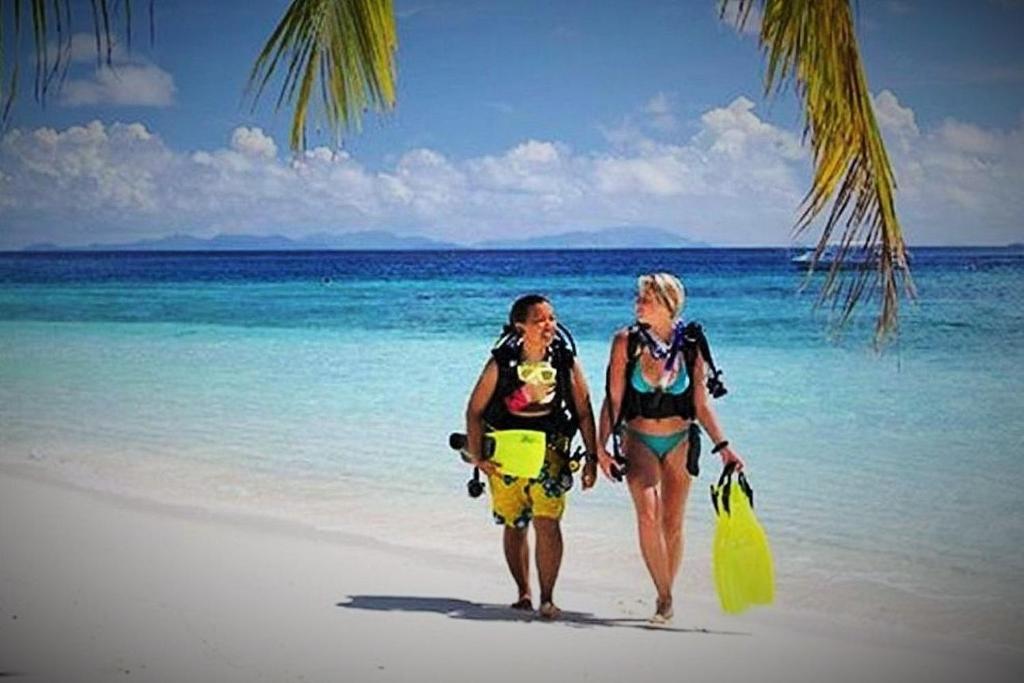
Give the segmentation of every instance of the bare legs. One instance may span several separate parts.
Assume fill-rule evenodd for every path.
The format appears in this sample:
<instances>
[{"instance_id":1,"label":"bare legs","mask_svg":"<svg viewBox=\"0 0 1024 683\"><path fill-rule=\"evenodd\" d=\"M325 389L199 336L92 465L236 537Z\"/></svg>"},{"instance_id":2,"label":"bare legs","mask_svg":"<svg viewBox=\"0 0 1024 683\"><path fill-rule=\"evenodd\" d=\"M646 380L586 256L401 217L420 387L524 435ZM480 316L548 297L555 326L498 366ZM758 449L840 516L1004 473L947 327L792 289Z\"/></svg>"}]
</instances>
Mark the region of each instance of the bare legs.
<instances>
[{"instance_id":1,"label":"bare legs","mask_svg":"<svg viewBox=\"0 0 1024 683\"><path fill-rule=\"evenodd\" d=\"M553 591L562 560L563 544L559 521L554 519L544 518L535 518L534 523L537 539L536 561L541 592L541 616L551 619L557 618L559 612L553 601Z\"/></svg>"},{"instance_id":2,"label":"bare legs","mask_svg":"<svg viewBox=\"0 0 1024 683\"><path fill-rule=\"evenodd\" d=\"M636 511L638 536L641 553L655 586L659 602L665 598L671 598L671 575L667 549L662 524L662 510L663 502L659 493L658 484L660 480L659 465L655 457L645 452L637 457L630 453L627 481Z\"/></svg>"},{"instance_id":3,"label":"bare legs","mask_svg":"<svg viewBox=\"0 0 1024 683\"><path fill-rule=\"evenodd\" d=\"M684 470L687 448L685 444L680 451L677 447L675 452L670 454L662 466L663 471L661 492L663 501L662 510L662 525L669 563L670 576L673 582L678 574L683 556L684 532L684 512L690 489L692 478Z\"/></svg>"},{"instance_id":4,"label":"bare legs","mask_svg":"<svg viewBox=\"0 0 1024 683\"><path fill-rule=\"evenodd\" d=\"M535 518L533 521L536 532L536 561L541 593L541 614L547 618L557 618L558 611L553 602L553 589L558 576L563 554L563 543L559 520L544 518ZM529 570L529 543L526 529L518 529L506 526L504 530L503 542L506 561L518 591L518 600L512 604L513 609L532 610Z\"/></svg>"},{"instance_id":5,"label":"bare legs","mask_svg":"<svg viewBox=\"0 0 1024 683\"><path fill-rule=\"evenodd\" d=\"M531 593L529 583L529 546L526 529L519 529L505 525L503 539L504 553L508 567L518 590L518 599L510 606L514 609L532 609Z\"/></svg>"},{"instance_id":6,"label":"bare legs","mask_svg":"<svg viewBox=\"0 0 1024 683\"><path fill-rule=\"evenodd\" d=\"M661 462L646 446L634 438L628 436L625 446L629 460L627 480L637 515L640 550L657 592L656 621L665 621L672 616L672 587L681 565L684 540L682 526L683 513L690 488L690 478L684 468L687 446L685 439Z\"/></svg>"}]
</instances>

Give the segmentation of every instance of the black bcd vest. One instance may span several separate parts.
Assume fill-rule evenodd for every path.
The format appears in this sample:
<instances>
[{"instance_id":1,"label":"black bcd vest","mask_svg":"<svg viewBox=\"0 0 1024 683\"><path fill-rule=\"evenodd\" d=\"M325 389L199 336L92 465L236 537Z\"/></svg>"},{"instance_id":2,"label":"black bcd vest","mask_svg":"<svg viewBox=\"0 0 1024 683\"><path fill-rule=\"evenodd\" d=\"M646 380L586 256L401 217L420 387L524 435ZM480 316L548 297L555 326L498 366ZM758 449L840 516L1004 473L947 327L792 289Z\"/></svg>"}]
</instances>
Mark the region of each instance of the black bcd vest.
<instances>
[{"instance_id":1,"label":"black bcd vest","mask_svg":"<svg viewBox=\"0 0 1024 683\"><path fill-rule=\"evenodd\" d=\"M498 380L493 394L484 411L484 421L491 430L524 429L542 431L552 436L561 436L571 439L579 428L579 420L572 392L572 374L575 358L573 351L563 339L556 337L549 346L548 360L556 370L555 391L551 412L546 415L529 418L511 414L506 407L505 399L525 384L518 377L518 367L520 363L521 341L518 337L510 336L498 344L492 351L498 372Z\"/></svg>"}]
</instances>

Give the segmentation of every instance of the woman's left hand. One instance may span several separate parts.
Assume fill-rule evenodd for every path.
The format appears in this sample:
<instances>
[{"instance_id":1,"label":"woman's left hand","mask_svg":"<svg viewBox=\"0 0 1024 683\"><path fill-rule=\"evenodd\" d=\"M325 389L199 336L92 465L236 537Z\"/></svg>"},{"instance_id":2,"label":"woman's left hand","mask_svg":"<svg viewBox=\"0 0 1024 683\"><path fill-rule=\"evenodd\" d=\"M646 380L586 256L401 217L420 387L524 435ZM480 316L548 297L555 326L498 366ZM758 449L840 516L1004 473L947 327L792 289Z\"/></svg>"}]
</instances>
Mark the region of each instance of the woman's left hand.
<instances>
[{"instance_id":1,"label":"woman's left hand","mask_svg":"<svg viewBox=\"0 0 1024 683\"><path fill-rule=\"evenodd\" d=\"M599 446L597 454L597 459L603 473L608 480L613 482L617 479L612 475L616 465L614 460L604 447Z\"/></svg>"},{"instance_id":2,"label":"woman's left hand","mask_svg":"<svg viewBox=\"0 0 1024 683\"><path fill-rule=\"evenodd\" d=\"M744 461L732 448L727 446L718 453L722 457L723 466L727 466L731 463L735 463L735 469L738 473L744 469Z\"/></svg>"}]
</instances>

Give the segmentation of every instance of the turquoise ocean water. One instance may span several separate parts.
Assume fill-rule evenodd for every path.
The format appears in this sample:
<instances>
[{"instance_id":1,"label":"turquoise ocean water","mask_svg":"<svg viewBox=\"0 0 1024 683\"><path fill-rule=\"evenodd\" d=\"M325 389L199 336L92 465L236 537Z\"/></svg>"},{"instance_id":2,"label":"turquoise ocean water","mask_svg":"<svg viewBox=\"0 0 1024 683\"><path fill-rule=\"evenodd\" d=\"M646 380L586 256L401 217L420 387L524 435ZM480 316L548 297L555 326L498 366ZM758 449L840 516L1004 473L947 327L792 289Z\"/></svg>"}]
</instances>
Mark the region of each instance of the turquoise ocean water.
<instances>
[{"instance_id":1,"label":"turquoise ocean water","mask_svg":"<svg viewBox=\"0 0 1024 683\"><path fill-rule=\"evenodd\" d=\"M551 296L560 319L572 329L599 408L609 336L631 320L633 279L641 272L664 269L681 274L688 288L687 317L704 323L730 393L716 405L729 437L748 462L758 508L776 554L779 605L1024 647L1024 592L1018 582L1024 571L1024 253L997 249L915 249L914 276L921 300L903 310L900 339L879 357L870 349L871 303L839 344L828 339L825 313L812 314L813 291L798 292L802 274L790 267L785 250L369 253L89 253L0 255L0 464L32 464L84 485L168 502L266 514L493 562L497 582L505 581L484 499L472 501L463 493L467 473L446 446L447 432L461 428L465 400L514 297L535 290ZM625 489L604 483L585 497L574 491L565 571L602 586L644 595L650 592L635 546L632 516ZM712 599L708 570L711 520L707 491L716 464L706 455L687 513L688 548L680 590L699 599Z\"/></svg>"}]
</instances>

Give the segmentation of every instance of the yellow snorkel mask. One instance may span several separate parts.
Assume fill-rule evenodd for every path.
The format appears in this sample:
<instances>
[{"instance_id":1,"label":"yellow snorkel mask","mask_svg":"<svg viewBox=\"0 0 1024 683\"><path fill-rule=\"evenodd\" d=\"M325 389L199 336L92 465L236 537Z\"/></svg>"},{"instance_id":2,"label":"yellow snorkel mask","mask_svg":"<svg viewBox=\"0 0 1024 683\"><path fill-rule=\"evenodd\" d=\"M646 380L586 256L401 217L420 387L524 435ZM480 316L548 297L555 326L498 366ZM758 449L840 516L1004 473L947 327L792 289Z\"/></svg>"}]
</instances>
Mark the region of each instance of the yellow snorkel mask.
<instances>
[{"instance_id":1,"label":"yellow snorkel mask","mask_svg":"<svg viewBox=\"0 0 1024 683\"><path fill-rule=\"evenodd\" d=\"M557 376L557 370L546 360L544 361L523 362L518 365L517 370L518 378L525 383L534 384L554 384Z\"/></svg>"}]
</instances>

